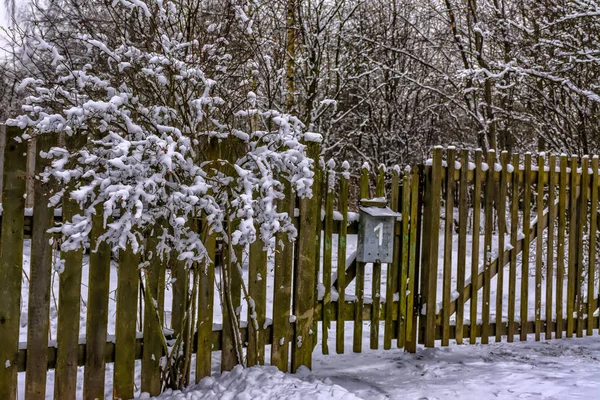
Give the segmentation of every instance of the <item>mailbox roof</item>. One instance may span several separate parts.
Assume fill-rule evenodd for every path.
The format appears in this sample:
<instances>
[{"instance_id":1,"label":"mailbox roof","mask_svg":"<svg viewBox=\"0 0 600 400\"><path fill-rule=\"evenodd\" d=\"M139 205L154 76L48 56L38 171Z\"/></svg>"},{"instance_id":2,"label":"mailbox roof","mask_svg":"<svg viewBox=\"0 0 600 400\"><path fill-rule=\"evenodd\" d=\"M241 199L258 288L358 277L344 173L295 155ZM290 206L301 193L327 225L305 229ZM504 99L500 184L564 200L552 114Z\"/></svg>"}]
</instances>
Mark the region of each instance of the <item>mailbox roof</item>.
<instances>
[{"instance_id":1,"label":"mailbox roof","mask_svg":"<svg viewBox=\"0 0 600 400\"><path fill-rule=\"evenodd\" d=\"M359 207L360 210L371 216L378 217L401 217L401 213L396 212L387 207Z\"/></svg>"}]
</instances>

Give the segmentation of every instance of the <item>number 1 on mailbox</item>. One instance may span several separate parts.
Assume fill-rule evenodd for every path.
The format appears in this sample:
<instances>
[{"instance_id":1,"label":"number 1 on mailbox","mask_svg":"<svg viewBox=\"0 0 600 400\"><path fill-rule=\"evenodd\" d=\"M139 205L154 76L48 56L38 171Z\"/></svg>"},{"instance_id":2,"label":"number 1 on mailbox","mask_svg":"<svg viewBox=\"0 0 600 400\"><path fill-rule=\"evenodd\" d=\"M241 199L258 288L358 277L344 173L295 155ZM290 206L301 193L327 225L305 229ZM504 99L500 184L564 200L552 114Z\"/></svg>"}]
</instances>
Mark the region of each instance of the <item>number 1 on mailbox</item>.
<instances>
[{"instance_id":1,"label":"number 1 on mailbox","mask_svg":"<svg viewBox=\"0 0 600 400\"><path fill-rule=\"evenodd\" d=\"M361 200L359 210L359 226L358 237L357 262L368 263L376 262L383 263L389 263L393 262L393 254L394 232L395 222L400 219L401 214L393 211L386 206L385 199L374 199L370 200Z\"/></svg>"}]
</instances>

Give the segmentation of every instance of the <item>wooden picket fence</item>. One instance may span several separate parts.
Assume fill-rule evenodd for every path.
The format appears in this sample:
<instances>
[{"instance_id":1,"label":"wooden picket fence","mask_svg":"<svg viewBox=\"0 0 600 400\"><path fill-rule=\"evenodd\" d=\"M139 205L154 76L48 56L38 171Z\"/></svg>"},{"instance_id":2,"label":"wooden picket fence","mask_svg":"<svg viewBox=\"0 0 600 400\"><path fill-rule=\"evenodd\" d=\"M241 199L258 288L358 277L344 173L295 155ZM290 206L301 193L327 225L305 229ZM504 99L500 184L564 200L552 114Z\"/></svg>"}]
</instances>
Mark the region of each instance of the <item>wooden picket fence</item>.
<instances>
[{"instance_id":1,"label":"wooden picket fence","mask_svg":"<svg viewBox=\"0 0 600 400\"><path fill-rule=\"evenodd\" d=\"M16 399L19 371L25 374L24 394L27 399L45 399L49 370L54 370L54 397L58 399L85 398L132 398L137 390L155 395L164 389L161 363L166 339L170 346L180 339L183 351L195 354L193 370L180 370L177 380L184 383L196 382L218 369L229 370L238 363L235 341L245 343L245 365L272 364L285 371L312 366L312 354L320 342L323 355L334 342L336 353L395 347L415 352L418 344L447 346L451 340L487 343L489 337L526 340L528 332L544 338L589 334L598 327L596 269L598 193L598 157L538 156L535 165L529 153L523 158L489 152L484 163L483 153L434 148L432 160L414 168L349 171L346 166L319 162L321 150L318 142L307 142L308 153L318 167L312 198L297 199L289 186L278 207L293 215L299 234L295 242L289 242L286 235L277 236L277 252L266 251L261 243L221 250L219 237L209 233L201 216L196 222L213 263L192 273L181 262L150 259L127 248L113 263L111 249L102 244L88 255L82 251L60 252L47 228L80 212L77 204L65 200L60 211L48 208L48 186L34 184L33 212L25 207L27 143L13 140L21 131L7 127L4 153L0 250L0 356L0 399ZM404 216L395 225L393 264L359 264L349 246L357 232L357 198L386 197L390 207ZM90 249L94 249L104 227L100 211L92 226ZM529 278L531 265L535 276L533 318L529 315ZM221 307L218 285L226 287L232 307ZM38 139L37 148L42 150L56 144L49 138ZM222 265L229 262L240 263L227 277ZM48 161L37 156L34 167L40 172ZM30 260L24 260L22 248L30 242ZM58 256L64 261L60 273L54 270ZM156 237L148 237L148 248L155 248ZM26 310L27 324L20 322L21 312ZM29 296L22 311L23 294Z\"/></svg>"}]
</instances>

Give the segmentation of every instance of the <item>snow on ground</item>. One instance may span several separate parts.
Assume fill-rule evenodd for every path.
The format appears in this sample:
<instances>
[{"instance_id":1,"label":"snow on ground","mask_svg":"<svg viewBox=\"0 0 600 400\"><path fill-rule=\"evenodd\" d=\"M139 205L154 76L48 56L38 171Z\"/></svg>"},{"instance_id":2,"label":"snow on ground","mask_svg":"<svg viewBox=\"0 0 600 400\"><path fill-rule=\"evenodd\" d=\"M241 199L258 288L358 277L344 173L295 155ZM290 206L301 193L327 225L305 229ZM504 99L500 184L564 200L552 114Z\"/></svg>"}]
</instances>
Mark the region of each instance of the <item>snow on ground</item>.
<instances>
[{"instance_id":1,"label":"snow on ground","mask_svg":"<svg viewBox=\"0 0 600 400\"><path fill-rule=\"evenodd\" d=\"M276 367L265 366L261 367L243 368L239 366L230 371L213 377L203 378L199 384L182 391L168 391L155 399L167 400L188 399L192 400L209 399L237 399L241 400L250 399L264 400L277 399L293 399L304 400L313 399L317 400L334 399L353 400L358 398L340 386L333 384L327 379L323 381L305 373L305 378L301 379L297 376L280 372Z\"/></svg>"},{"instance_id":2,"label":"snow on ground","mask_svg":"<svg viewBox=\"0 0 600 400\"><path fill-rule=\"evenodd\" d=\"M429 349L419 347L416 354L404 353L402 349L384 350L369 350L366 339L362 354L323 355L315 352L312 371L304 369L295 375L281 373L273 367L255 367L244 370L240 367L222 375L217 373L182 392L166 392L156 400L203 399L349 399L361 398L367 400L392 399L472 399L476 400L495 399L594 399L600 397L600 339L596 337L535 342L531 335L528 342L498 343L487 345L454 345Z\"/></svg>"},{"instance_id":3,"label":"snow on ground","mask_svg":"<svg viewBox=\"0 0 600 400\"><path fill-rule=\"evenodd\" d=\"M409 354L396 349L390 350L365 351L361 354L329 355L315 355L312 372L307 377L311 376L330 380L364 399L472 399L476 400L499 399L600 399L600 338L593 337L534 342L531 335L528 342L498 343L487 345L456 345L431 349L419 348L416 354Z\"/></svg>"}]
</instances>

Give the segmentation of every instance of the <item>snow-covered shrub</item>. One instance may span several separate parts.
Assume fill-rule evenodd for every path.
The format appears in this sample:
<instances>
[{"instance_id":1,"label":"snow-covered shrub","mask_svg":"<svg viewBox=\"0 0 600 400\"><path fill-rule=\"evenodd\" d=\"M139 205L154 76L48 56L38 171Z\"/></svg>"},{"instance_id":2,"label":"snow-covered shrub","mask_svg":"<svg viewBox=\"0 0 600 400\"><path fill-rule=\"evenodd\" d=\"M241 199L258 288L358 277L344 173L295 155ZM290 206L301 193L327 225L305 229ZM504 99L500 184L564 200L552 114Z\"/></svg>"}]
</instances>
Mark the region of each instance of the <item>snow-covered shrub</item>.
<instances>
[{"instance_id":1,"label":"snow-covered shrub","mask_svg":"<svg viewBox=\"0 0 600 400\"><path fill-rule=\"evenodd\" d=\"M25 79L20 86L29 93L23 114L9 122L28 129L28 135L87 135L84 145L77 148L55 147L45 153L54 161L44 177L55 177L63 189L52 198L56 204L67 194L84 206L84 215L65 222L58 230L64 234L63 249L71 249L83 244L91 229L91 220L98 205L103 207L106 233L101 237L114 248L124 248L129 242L135 251L143 249L145 234L162 221L168 222L158 250L163 254L175 250L179 258L190 262L201 261L206 255L200 235L192 229L191 218L203 212L215 233L226 234L225 223L229 217L233 224L229 231L232 244L253 242L258 237L268 245L277 231L295 232L288 215L277 210L275 203L283 195L281 179L289 179L301 196L310 195L312 161L305 156L305 146L300 143L302 125L294 116L261 108L260 91L251 87L255 64L250 54L231 52L227 35L252 35L251 21L246 14L248 6L235 1L229 4L235 12L231 21L213 21L205 9L209 2L195 9L184 2L152 0L120 0L107 7L103 1L92 1L87 7L96 7L100 22L93 25L82 23L78 32L74 22L45 29L43 24L31 25L23 38L21 56L33 63L45 62L53 67L53 74ZM76 3L66 0L64 10Z\"/></svg>"}]
</instances>

